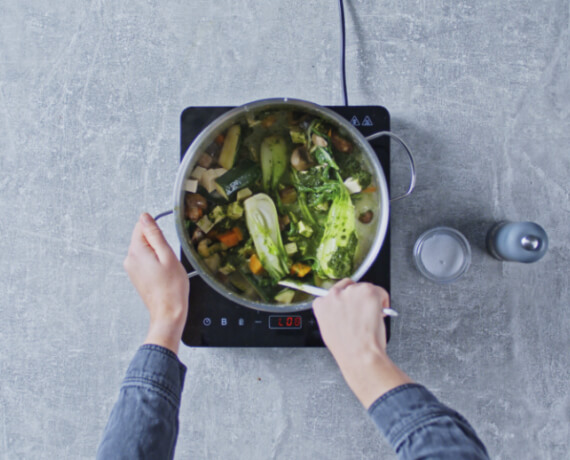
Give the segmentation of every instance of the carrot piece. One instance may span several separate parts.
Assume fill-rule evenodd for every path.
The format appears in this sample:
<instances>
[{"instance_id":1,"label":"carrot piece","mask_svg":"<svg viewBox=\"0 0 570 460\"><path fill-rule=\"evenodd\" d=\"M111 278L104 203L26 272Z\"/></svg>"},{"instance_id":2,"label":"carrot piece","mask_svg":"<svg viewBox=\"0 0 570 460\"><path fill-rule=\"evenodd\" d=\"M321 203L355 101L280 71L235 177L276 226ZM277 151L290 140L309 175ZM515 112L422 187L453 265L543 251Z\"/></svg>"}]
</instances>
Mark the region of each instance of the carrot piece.
<instances>
[{"instance_id":1,"label":"carrot piece","mask_svg":"<svg viewBox=\"0 0 570 460\"><path fill-rule=\"evenodd\" d=\"M276 121L276 116L274 115L270 115L266 117L262 122L263 127L268 128L272 126Z\"/></svg>"},{"instance_id":2,"label":"carrot piece","mask_svg":"<svg viewBox=\"0 0 570 460\"><path fill-rule=\"evenodd\" d=\"M224 143L225 138L224 134L219 134L215 139L216 144L221 145Z\"/></svg>"},{"instance_id":3,"label":"carrot piece","mask_svg":"<svg viewBox=\"0 0 570 460\"><path fill-rule=\"evenodd\" d=\"M257 255L255 254L254 254L250 257L249 262L249 267L252 273L258 275L256 274L260 274L263 270L263 267Z\"/></svg>"},{"instance_id":4,"label":"carrot piece","mask_svg":"<svg viewBox=\"0 0 570 460\"><path fill-rule=\"evenodd\" d=\"M376 191L377 189L377 188L373 186L370 186L361 191L363 192L361 193L372 193Z\"/></svg>"},{"instance_id":5,"label":"carrot piece","mask_svg":"<svg viewBox=\"0 0 570 460\"><path fill-rule=\"evenodd\" d=\"M305 276L311 271L311 267L305 264L298 262L294 264L291 267L290 271L292 275L295 275L301 278Z\"/></svg>"},{"instance_id":6,"label":"carrot piece","mask_svg":"<svg viewBox=\"0 0 570 460\"><path fill-rule=\"evenodd\" d=\"M216 238L226 246L229 248L233 247L243 240L243 235L239 227L235 227L230 230L222 234L216 235Z\"/></svg>"}]
</instances>

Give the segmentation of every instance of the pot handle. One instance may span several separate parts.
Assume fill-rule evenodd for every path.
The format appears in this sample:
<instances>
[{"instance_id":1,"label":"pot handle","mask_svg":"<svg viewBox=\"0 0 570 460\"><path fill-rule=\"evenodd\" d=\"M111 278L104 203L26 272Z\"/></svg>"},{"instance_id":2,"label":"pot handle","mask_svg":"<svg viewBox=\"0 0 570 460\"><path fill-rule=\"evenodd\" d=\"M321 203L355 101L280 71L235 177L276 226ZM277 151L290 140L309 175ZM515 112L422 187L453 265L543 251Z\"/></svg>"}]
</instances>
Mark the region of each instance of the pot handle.
<instances>
[{"instance_id":1,"label":"pot handle","mask_svg":"<svg viewBox=\"0 0 570 460\"><path fill-rule=\"evenodd\" d=\"M154 217L154 220L157 221L162 218L168 215L173 214L173 210L168 210L170 211L167 211L160 213Z\"/></svg>"},{"instance_id":2,"label":"pot handle","mask_svg":"<svg viewBox=\"0 0 570 460\"><path fill-rule=\"evenodd\" d=\"M366 137L366 140L369 141L376 139L380 137L387 136L396 140L401 144L405 151L408 156L410 163L410 169L411 175L410 184L408 190L403 194L394 198L390 198L390 202L393 202L399 200L408 196L413 192L416 183L416 179L415 162L411 151L404 141L397 135L391 132L387 131L381 131Z\"/></svg>"},{"instance_id":3,"label":"pot handle","mask_svg":"<svg viewBox=\"0 0 570 460\"><path fill-rule=\"evenodd\" d=\"M170 211L167 211L160 213L154 217L155 222L164 217L169 215L173 214L173 210L168 210ZM196 271L194 271L187 274L188 278L189 279L190 279L198 275L199 273Z\"/></svg>"}]
</instances>

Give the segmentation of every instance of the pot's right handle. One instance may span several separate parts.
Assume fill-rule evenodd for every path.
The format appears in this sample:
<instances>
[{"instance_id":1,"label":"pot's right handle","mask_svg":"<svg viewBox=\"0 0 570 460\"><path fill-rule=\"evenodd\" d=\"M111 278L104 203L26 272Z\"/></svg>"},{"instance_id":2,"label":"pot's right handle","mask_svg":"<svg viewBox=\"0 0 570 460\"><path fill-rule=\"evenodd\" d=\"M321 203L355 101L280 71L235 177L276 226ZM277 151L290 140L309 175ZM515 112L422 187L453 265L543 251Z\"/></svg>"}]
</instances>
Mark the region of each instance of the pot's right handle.
<instances>
[{"instance_id":1,"label":"pot's right handle","mask_svg":"<svg viewBox=\"0 0 570 460\"><path fill-rule=\"evenodd\" d=\"M410 184L408 190L403 194L394 198L390 198L390 202L393 202L399 200L408 196L412 193L415 187L416 181L416 177L415 164L413 156L411 151L404 141L397 135L391 132L387 131L381 131L366 137L366 140L369 141L376 139L380 137L387 136L396 140L402 145L409 158L410 162L410 166L411 176Z\"/></svg>"},{"instance_id":2,"label":"pot's right handle","mask_svg":"<svg viewBox=\"0 0 570 460\"><path fill-rule=\"evenodd\" d=\"M167 211L160 213L154 217L155 222L164 217L169 215L173 214L173 210L168 210L170 211ZM199 273L196 271L194 271L187 274L187 275L189 279L194 277L198 275Z\"/></svg>"}]
</instances>

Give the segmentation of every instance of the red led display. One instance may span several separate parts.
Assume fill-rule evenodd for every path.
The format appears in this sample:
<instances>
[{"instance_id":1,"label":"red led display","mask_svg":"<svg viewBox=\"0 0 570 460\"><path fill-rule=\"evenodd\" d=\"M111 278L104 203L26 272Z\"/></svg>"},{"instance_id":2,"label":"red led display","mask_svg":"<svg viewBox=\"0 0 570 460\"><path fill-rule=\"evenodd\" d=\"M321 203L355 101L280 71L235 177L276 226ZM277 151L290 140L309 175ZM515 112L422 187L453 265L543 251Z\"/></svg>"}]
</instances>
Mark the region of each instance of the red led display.
<instances>
[{"instance_id":1,"label":"red led display","mask_svg":"<svg viewBox=\"0 0 570 460\"><path fill-rule=\"evenodd\" d=\"M302 325L302 320L301 316L271 315L273 316L269 316L269 329L301 329Z\"/></svg>"}]
</instances>

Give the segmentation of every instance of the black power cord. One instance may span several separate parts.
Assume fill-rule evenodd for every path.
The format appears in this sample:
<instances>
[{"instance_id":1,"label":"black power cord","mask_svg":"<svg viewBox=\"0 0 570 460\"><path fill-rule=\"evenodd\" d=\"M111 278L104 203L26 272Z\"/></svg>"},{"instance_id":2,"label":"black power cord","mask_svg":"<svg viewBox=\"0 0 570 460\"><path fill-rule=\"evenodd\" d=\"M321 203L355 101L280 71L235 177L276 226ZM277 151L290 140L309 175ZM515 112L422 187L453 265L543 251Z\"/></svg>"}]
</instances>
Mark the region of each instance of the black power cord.
<instances>
[{"instance_id":1,"label":"black power cord","mask_svg":"<svg viewBox=\"0 0 570 460\"><path fill-rule=\"evenodd\" d=\"M346 80L345 52L346 39L345 32L345 18L344 11L343 0L339 0L340 19L341 25L341 47L340 45L341 53L341 72L342 84L344 100L344 105L348 107L348 100Z\"/></svg>"}]
</instances>

